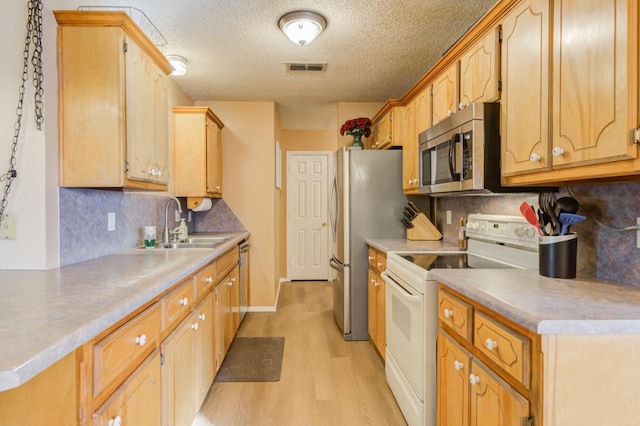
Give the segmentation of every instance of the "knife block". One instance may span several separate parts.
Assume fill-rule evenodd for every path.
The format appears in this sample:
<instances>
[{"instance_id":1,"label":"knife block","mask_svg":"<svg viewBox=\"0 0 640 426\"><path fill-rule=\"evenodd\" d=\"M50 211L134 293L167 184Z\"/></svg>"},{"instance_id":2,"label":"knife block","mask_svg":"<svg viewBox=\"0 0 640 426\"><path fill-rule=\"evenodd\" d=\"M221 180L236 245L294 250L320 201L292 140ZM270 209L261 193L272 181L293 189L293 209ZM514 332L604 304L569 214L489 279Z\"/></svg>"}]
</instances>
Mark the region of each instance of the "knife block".
<instances>
[{"instance_id":1,"label":"knife block","mask_svg":"<svg viewBox=\"0 0 640 426\"><path fill-rule=\"evenodd\" d=\"M407 239L410 240L433 240L433 241L442 239L442 235L426 216L422 213L419 213L411 222L414 226L413 228L407 229Z\"/></svg>"}]
</instances>

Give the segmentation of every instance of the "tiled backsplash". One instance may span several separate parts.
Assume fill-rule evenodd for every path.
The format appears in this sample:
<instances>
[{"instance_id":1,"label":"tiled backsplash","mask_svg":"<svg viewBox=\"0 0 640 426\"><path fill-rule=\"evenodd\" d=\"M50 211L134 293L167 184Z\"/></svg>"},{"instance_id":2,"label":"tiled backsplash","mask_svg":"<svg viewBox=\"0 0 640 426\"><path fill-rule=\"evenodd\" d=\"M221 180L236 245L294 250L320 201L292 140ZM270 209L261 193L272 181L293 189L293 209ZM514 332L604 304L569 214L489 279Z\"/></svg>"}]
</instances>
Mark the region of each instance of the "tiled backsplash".
<instances>
[{"instance_id":1,"label":"tiled backsplash","mask_svg":"<svg viewBox=\"0 0 640 426\"><path fill-rule=\"evenodd\" d=\"M142 244L142 228L146 225L156 225L159 240L164 226L164 213L168 196L140 193L100 190L59 188L60 220L60 265L62 266L136 247ZM192 221L188 223L189 232L232 232L245 230L239 220L223 200L215 200L212 209L207 212L192 213ZM168 226L171 230L180 223L174 221L174 204L169 206ZM115 231L108 231L108 212L115 213ZM183 212L182 217L187 218L186 201L181 199Z\"/></svg>"},{"instance_id":2,"label":"tiled backsplash","mask_svg":"<svg viewBox=\"0 0 640 426\"><path fill-rule=\"evenodd\" d=\"M626 182L609 184L574 186L569 188L581 205L579 213L589 218L585 221L571 228L578 234L578 273L584 275L640 287L640 250L636 245L636 230L622 232L614 231L608 228L624 228L636 224L636 217L640 217L640 182ZM470 213L520 215L519 206L523 201L527 201L537 207L537 194L439 198L435 200L436 226L442 230L444 241L457 242L457 225L459 217L465 217ZM452 210L452 225L445 225L446 210ZM561 188L558 197L568 195L568 188ZM596 223L594 218L603 224Z\"/></svg>"}]
</instances>

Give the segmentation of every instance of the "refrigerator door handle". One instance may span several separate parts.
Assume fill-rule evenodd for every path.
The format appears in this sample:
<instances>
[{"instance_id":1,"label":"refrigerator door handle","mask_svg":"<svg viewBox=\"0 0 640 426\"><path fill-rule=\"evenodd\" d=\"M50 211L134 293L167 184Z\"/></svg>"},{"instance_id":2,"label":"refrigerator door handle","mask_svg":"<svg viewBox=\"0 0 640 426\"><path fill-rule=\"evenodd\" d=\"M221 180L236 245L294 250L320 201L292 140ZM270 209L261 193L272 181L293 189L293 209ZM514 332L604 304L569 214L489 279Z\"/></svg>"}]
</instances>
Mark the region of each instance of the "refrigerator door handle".
<instances>
[{"instance_id":1,"label":"refrigerator door handle","mask_svg":"<svg viewBox=\"0 0 640 426\"><path fill-rule=\"evenodd\" d=\"M335 257L332 257L330 260L330 267L338 271L344 271L345 267L345 266L338 261Z\"/></svg>"},{"instance_id":2,"label":"refrigerator door handle","mask_svg":"<svg viewBox=\"0 0 640 426\"><path fill-rule=\"evenodd\" d=\"M334 174L333 182L330 195L330 219L332 232L333 236L333 240L336 241L337 237L337 219L339 208L339 201L337 192L338 192L337 176Z\"/></svg>"}]
</instances>

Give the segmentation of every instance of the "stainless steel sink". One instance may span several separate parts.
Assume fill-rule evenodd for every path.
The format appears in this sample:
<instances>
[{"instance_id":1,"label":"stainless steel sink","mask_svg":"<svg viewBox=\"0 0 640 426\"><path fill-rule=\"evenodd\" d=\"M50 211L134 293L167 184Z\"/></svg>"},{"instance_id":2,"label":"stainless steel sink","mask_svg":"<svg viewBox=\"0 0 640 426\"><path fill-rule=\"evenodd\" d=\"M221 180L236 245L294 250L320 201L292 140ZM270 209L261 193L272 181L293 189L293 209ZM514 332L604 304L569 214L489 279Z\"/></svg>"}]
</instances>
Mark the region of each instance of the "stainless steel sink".
<instances>
[{"instance_id":1,"label":"stainless steel sink","mask_svg":"<svg viewBox=\"0 0 640 426\"><path fill-rule=\"evenodd\" d=\"M191 237L187 238L184 242L186 243L207 244L220 244L230 239L230 237L206 237L202 236L204 237Z\"/></svg>"},{"instance_id":2,"label":"stainless steel sink","mask_svg":"<svg viewBox=\"0 0 640 426\"><path fill-rule=\"evenodd\" d=\"M200 248L202 249L213 248L225 242L232 237L206 237L189 237L184 241L180 242L158 243L155 248L158 249L166 249L189 248ZM144 246L139 248L145 248Z\"/></svg>"}]
</instances>

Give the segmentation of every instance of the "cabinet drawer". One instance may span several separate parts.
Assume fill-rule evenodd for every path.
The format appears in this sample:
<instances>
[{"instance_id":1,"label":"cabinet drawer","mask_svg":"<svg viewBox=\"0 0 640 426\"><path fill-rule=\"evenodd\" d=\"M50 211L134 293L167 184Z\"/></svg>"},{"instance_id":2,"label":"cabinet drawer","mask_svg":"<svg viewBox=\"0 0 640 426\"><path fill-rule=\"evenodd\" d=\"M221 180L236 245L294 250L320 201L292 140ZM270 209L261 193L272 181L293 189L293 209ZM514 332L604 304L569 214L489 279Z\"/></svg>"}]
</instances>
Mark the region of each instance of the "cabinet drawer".
<instances>
[{"instance_id":1,"label":"cabinet drawer","mask_svg":"<svg viewBox=\"0 0 640 426\"><path fill-rule=\"evenodd\" d=\"M441 322L449 326L455 332L467 341L471 342L473 326L472 321L473 309L471 305L446 292L441 290L438 297L438 316Z\"/></svg>"},{"instance_id":2,"label":"cabinet drawer","mask_svg":"<svg viewBox=\"0 0 640 426\"><path fill-rule=\"evenodd\" d=\"M193 301L195 293L194 288L195 279L190 279L162 299L162 331L169 329L173 325L180 321L186 314L191 311L193 305Z\"/></svg>"},{"instance_id":3,"label":"cabinet drawer","mask_svg":"<svg viewBox=\"0 0 640 426\"><path fill-rule=\"evenodd\" d=\"M375 268L380 272L384 272L386 269L386 254L381 252L378 252L376 256L376 261Z\"/></svg>"},{"instance_id":4,"label":"cabinet drawer","mask_svg":"<svg viewBox=\"0 0 640 426\"><path fill-rule=\"evenodd\" d=\"M216 268L218 277L222 277L228 273L234 266L238 264L239 254L237 249L232 249L220 257L217 261L217 266Z\"/></svg>"},{"instance_id":5,"label":"cabinet drawer","mask_svg":"<svg viewBox=\"0 0 640 426\"><path fill-rule=\"evenodd\" d=\"M217 279L216 270L216 263L212 263L196 275L196 299L199 300L209 292L212 288Z\"/></svg>"},{"instance_id":6,"label":"cabinet drawer","mask_svg":"<svg viewBox=\"0 0 640 426\"><path fill-rule=\"evenodd\" d=\"M474 345L481 352L528 388L530 380L530 340L503 324L477 311L474 316Z\"/></svg>"},{"instance_id":7,"label":"cabinet drawer","mask_svg":"<svg viewBox=\"0 0 640 426\"><path fill-rule=\"evenodd\" d=\"M131 368L134 361L151 347L155 347L160 333L160 306L155 304L114 331L93 346L94 372L94 397L98 394L122 374Z\"/></svg>"},{"instance_id":8,"label":"cabinet drawer","mask_svg":"<svg viewBox=\"0 0 640 426\"><path fill-rule=\"evenodd\" d=\"M368 250L368 260L369 264L372 268L376 268L376 256L378 252L377 250L371 247L369 247Z\"/></svg>"}]
</instances>

